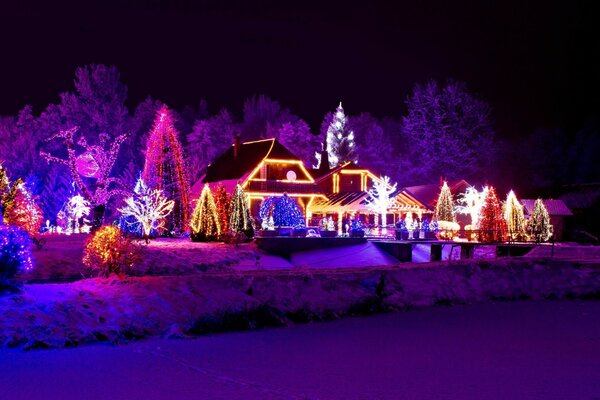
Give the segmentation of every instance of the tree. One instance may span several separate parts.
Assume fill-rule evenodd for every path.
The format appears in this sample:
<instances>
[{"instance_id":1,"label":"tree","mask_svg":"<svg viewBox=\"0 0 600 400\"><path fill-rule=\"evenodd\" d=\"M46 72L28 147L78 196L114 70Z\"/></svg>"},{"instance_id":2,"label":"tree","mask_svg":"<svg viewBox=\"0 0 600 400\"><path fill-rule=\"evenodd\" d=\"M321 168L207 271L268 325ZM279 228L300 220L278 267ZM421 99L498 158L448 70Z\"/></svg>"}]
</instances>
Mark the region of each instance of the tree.
<instances>
[{"instance_id":1,"label":"tree","mask_svg":"<svg viewBox=\"0 0 600 400\"><path fill-rule=\"evenodd\" d=\"M300 208L296 200L288 196L286 192L281 196L275 196L265 199L261 205L259 212L260 220L267 221L273 218L273 225L280 227L305 227L305 222L304 217Z\"/></svg>"},{"instance_id":2,"label":"tree","mask_svg":"<svg viewBox=\"0 0 600 400\"><path fill-rule=\"evenodd\" d=\"M219 219L215 202L211 191L207 183L205 184L191 217L191 237L192 241L208 241L215 240L221 235L221 229L219 223Z\"/></svg>"},{"instance_id":3,"label":"tree","mask_svg":"<svg viewBox=\"0 0 600 400\"><path fill-rule=\"evenodd\" d=\"M327 129L326 142L330 166L332 168L347 162L358 162L358 156L354 139L354 134L347 125L347 120L341 102L332 117ZM317 152L316 157L320 166L320 154ZM326 120L329 118L326 116Z\"/></svg>"},{"instance_id":4,"label":"tree","mask_svg":"<svg viewBox=\"0 0 600 400\"><path fill-rule=\"evenodd\" d=\"M247 197L241 185L237 184L232 198L230 203L229 216L230 214L229 227L232 231L239 233L245 233L250 239L253 235L253 228L249 210Z\"/></svg>"},{"instance_id":5,"label":"tree","mask_svg":"<svg viewBox=\"0 0 600 400\"><path fill-rule=\"evenodd\" d=\"M19 179L13 186L13 192L11 202L6 205L6 209L4 213L5 222L11 225L18 226L25 230L32 237L38 233L43 223L43 216L42 211L37 203L36 197L32 196L23 182Z\"/></svg>"},{"instance_id":6,"label":"tree","mask_svg":"<svg viewBox=\"0 0 600 400\"><path fill-rule=\"evenodd\" d=\"M375 182L373 187L368 192L369 196L367 199L367 208L373 211L378 212L381 216L382 234L387 234L387 213L389 208L394 205L395 201L394 197L390 196L396 191L397 184L391 185L389 181L389 177L385 176Z\"/></svg>"},{"instance_id":7,"label":"tree","mask_svg":"<svg viewBox=\"0 0 600 400\"><path fill-rule=\"evenodd\" d=\"M300 119L295 120L297 121L289 121L282 123L274 136L280 142L295 155L305 162L305 164L310 165L314 157L315 149L320 148L319 137L312 134L307 123Z\"/></svg>"},{"instance_id":8,"label":"tree","mask_svg":"<svg viewBox=\"0 0 600 400\"><path fill-rule=\"evenodd\" d=\"M67 166L75 184L85 199L91 203L94 212L92 224L92 230L98 229L102 224L108 200L118 194L127 195L119 178L109 177L121 145L125 140L127 136L122 134L114 139L107 148L107 143L110 138L108 134L103 133L99 135L99 142L95 145L90 145L84 136L79 137L79 141L75 142L75 135L79 128L75 127L67 130L61 131L46 140L50 141L56 139L62 139L63 143L67 150L67 159L56 157L46 152L39 152L48 162L55 162ZM94 182L90 189L84 180L84 177ZM77 155L76 144L85 150Z\"/></svg>"},{"instance_id":9,"label":"tree","mask_svg":"<svg viewBox=\"0 0 600 400\"><path fill-rule=\"evenodd\" d=\"M448 186L446 181L444 181L439 194L434 213L435 218L437 221L456 222L456 218L455 214L453 198L452 194Z\"/></svg>"},{"instance_id":10,"label":"tree","mask_svg":"<svg viewBox=\"0 0 600 400\"><path fill-rule=\"evenodd\" d=\"M486 187L480 192L474 187L468 187L465 192L460 195L456 202L460 204L456 206L456 212L469 215L471 219L471 224L472 229L476 229L478 226L481 209L484 200L487 194L488 187Z\"/></svg>"},{"instance_id":11,"label":"tree","mask_svg":"<svg viewBox=\"0 0 600 400\"><path fill-rule=\"evenodd\" d=\"M504 219L506 220L509 239L517 241L524 241L527 237L525 227L525 221L523 207L519 202L512 189L508 194L504 207Z\"/></svg>"},{"instance_id":12,"label":"tree","mask_svg":"<svg viewBox=\"0 0 600 400\"><path fill-rule=\"evenodd\" d=\"M488 189L482 205L480 218L479 221L479 236L481 242L497 242L505 240L507 232L507 224L504 217L500 203L496 194L495 188L490 186Z\"/></svg>"},{"instance_id":13,"label":"tree","mask_svg":"<svg viewBox=\"0 0 600 400\"><path fill-rule=\"evenodd\" d=\"M469 93L464 83L449 80L443 87L433 80L424 85L416 85L411 96L406 101L408 115L402 118L402 130L404 138L411 147L410 157L413 165L418 169L415 177L430 182L440 176L445 176L451 179L478 177L489 171L495 157L494 132L490 118L490 106Z\"/></svg>"},{"instance_id":14,"label":"tree","mask_svg":"<svg viewBox=\"0 0 600 400\"><path fill-rule=\"evenodd\" d=\"M164 105L157 114L147 142L146 159L142 176L149 188L162 191L166 197L172 199L175 203L173 211L167 218L166 229L172 232L182 232L187 230L189 218L189 182L182 148L178 138L178 133L174 126L172 112Z\"/></svg>"},{"instance_id":15,"label":"tree","mask_svg":"<svg viewBox=\"0 0 600 400\"><path fill-rule=\"evenodd\" d=\"M354 134L359 158L361 166L376 171L383 171L390 170L389 165L394 162L395 154L391 142L389 133L385 131L384 126L379 120L368 113L362 113L355 117L348 117L348 125Z\"/></svg>"},{"instance_id":16,"label":"tree","mask_svg":"<svg viewBox=\"0 0 600 400\"><path fill-rule=\"evenodd\" d=\"M143 236L147 242L152 232L160 232L164 227L166 217L172 212L174 205L174 201L166 199L161 190L149 189L140 177L137 185L139 188L134 196L125 199L126 206L118 210L125 217L132 217L141 225Z\"/></svg>"},{"instance_id":17,"label":"tree","mask_svg":"<svg viewBox=\"0 0 600 400\"><path fill-rule=\"evenodd\" d=\"M215 190L214 199L216 208L221 232L227 232L229 229L229 223L230 217L229 213L231 200L231 196L227 192L222 184L218 184Z\"/></svg>"},{"instance_id":18,"label":"tree","mask_svg":"<svg viewBox=\"0 0 600 400\"><path fill-rule=\"evenodd\" d=\"M527 224L526 229L528 234L538 243L548 241L552 237L553 231L553 227L550 222L550 218L547 210L542 200L538 198L534 204L534 208Z\"/></svg>"}]
</instances>

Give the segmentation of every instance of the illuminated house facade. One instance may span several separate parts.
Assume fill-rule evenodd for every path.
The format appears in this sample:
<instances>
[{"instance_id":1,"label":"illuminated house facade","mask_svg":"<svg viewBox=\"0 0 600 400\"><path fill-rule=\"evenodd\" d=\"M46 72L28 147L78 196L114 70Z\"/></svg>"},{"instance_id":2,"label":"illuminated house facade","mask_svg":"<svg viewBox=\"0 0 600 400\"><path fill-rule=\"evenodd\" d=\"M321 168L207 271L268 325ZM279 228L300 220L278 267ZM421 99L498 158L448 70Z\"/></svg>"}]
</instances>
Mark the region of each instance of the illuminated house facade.
<instances>
[{"instance_id":1,"label":"illuminated house facade","mask_svg":"<svg viewBox=\"0 0 600 400\"><path fill-rule=\"evenodd\" d=\"M253 217L258 216L261 203L265 199L272 196L281 196L285 193L297 200L305 215L309 214L308 210L311 204L317 199L325 198L324 194L300 159L294 155L275 139L268 139L242 143L237 140L229 149L208 166L205 176L192 186L192 198L197 199L205 182L213 189L219 184L223 184L228 193L233 193L236 183L240 184L248 195L250 212Z\"/></svg>"}]
</instances>

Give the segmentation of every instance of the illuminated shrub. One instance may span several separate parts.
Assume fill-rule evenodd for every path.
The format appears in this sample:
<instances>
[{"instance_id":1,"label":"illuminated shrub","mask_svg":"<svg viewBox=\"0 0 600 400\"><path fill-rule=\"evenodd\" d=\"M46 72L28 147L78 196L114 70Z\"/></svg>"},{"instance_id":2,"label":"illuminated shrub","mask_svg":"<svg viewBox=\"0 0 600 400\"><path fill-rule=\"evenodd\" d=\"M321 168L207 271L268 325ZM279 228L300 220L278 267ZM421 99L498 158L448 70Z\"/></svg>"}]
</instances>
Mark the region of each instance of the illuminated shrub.
<instances>
[{"instance_id":1,"label":"illuminated shrub","mask_svg":"<svg viewBox=\"0 0 600 400\"><path fill-rule=\"evenodd\" d=\"M129 273L133 265L141 260L141 247L135 243L131 238L127 237L115 226L104 226L95 232L95 234L87 240L84 250L83 264L88 267L98 272L98 275L107 277L112 273L120 275Z\"/></svg>"},{"instance_id":2,"label":"illuminated shrub","mask_svg":"<svg viewBox=\"0 0 600 400\"><path fill-rule=\"evenodd\" d=\"M22 228L14 226L6 226L0 224L0 290L14 287L12 280L18 271L23 271L30 270L33 266L31 254L31 240L28 234Z\"/></svg>"}]
</instances>

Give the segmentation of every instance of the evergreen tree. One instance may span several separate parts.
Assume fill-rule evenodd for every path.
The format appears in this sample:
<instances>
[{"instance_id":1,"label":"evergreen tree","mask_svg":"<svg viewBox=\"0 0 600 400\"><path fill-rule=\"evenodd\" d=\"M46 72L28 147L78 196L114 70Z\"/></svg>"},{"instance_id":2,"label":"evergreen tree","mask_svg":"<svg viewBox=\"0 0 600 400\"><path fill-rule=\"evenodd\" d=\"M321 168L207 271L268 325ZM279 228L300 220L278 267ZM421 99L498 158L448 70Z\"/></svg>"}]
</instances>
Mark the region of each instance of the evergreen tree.
<instances>
[{"instance_id":1,"label":"evergreen tree","mask_svg":"<svg viewBox=\"0 0 600 400\"><path fill-rule=\"evenodd\" d=\"M548 241L552 237L553 231L553 227L550 222L550 218L547 210L541 199L537 199L534 205L534 208L526 228L528 234L538 243Z\"/></svg>"},{"instance_id":2,"label":"evergreen tree","mask_svg":"<svg viewBox=\"0 0 600 400\"><path fill-rule=\"evenodd\" d=\"M262 204L259 212L260 218L264 221L269 221L272 217L274 226L283 227L305 227L304 217L296 200L288 196L285 192L283 196L277 197L275 196L265 199Z\"/></svg>"},{"instance_id":3,"label":"evergreen tree","mask_svg":"<svg viewBox=\"0 0 600 400\"><path fill-rule=\"evenodd\" d=\"M230 213L229 227L232 231L240 233L242 232L246 234L249 238L253 236L253 229L249 210L246 195L242 187L238 184L235 189L233 196L230 203L230 208L229 215Z\"/></svg>"},{"instance_id":4,"label":"evergreen tree","mask_svg":"<svg viewBox=\"0 0 600 400\"><path fill-rule=\"evenodd\" d=\"M526 240L527 237L525 229L525 221L523 207L519 202L512 189L508 194L504 208L504 217L507 223L508 235L510 240L522 241Z\"/></svg>"},{"instance_id":5,"label":"evergreen tree","mask_svg":"<svg viewBox=\"0 0 600 400\"><path fill-rule=\"evenodd\" d=\"M487 191L486 196L484 199L479 220L480 238L480 242L497 242L505 240L507 231L507 224L504 218L501 205L496 194L495 188L490 186Z\"/></svg>"},{"instance_id":6,"label":"evergreen tree","mask_svg":"<svg viewBox=\"0 0 600 400\"><path fill-rule=\"evenodd\" d=\"M220 236L221 232L219 224L219 219L215 202L211 191L207 183L205 184L192 215L190 224L191 228L191 237L192 241L206 241L215 240Z\"/></svg>"},{"instance_id":7,"label":"evergreen tree","mask_svg":"<svg viewBox=\"0 0 600 400\"><path fill-rule=\"evenodd\" d=\"M435 209L434 215L436 220L439 221L456 222L455 211L453 196L448 186L446 181L444 181L439 194Z\"/></svg>"},{"instance_id":8,"label":"evergreen tree","mask_svg":"<svg viewBox=\"0 0 600 400\"><path fill-rule=\"evenodd\" d=\"M347 162L352 162L356 163L358 160L358 154L356 150L356 145L354 139L354 134L347 125L347 120L341 102L332 117L327 129L326 142L330 166L332 168ZM316 156L320 164L320 154L317 154Z\"/></svg>"},{"instance_id":9,"label":"evergreen tree","mask_svg":"<svg viewBox=\"0 0 600 400\"><path fill-rule=\"evenodd\" d=\"M37 203L36 198L32 196L23 182L19 179L15 183L11 189L10 200L6 206L4 218L6 223L11 225L18 226L25 230L32 237L38 233L43 223L43 216L42 211Z\"/></svg>"},{"instance_id":10,"label":"evergreen tree","mask_svg":"<svg viewBox=\"0 0 600 400\"><path fill-rule=\"evenodd\" d=\"M219 184L215 190L214 197L215 204L217 211L219 222L221 232L227 232L229 229L230 211L231 196L227 192L222 184Z\"/></svg>"},{"instance_id":11,"label":"evergreen tree","mask_svg":"<svg viewBox=\"0 0 600 400\"><path fill-rule=\"evenodd\" d=\"M164 105L158 112L152 129L148 138L145 164L142 176L149 188L162 191L165 196L175 202L173 211L167 218L166 230L170 231L181 232L187 229L189 218L189 182L182 149L178 137L178 133L174 126L172 112Z\"/></svg>"}]
</instances>

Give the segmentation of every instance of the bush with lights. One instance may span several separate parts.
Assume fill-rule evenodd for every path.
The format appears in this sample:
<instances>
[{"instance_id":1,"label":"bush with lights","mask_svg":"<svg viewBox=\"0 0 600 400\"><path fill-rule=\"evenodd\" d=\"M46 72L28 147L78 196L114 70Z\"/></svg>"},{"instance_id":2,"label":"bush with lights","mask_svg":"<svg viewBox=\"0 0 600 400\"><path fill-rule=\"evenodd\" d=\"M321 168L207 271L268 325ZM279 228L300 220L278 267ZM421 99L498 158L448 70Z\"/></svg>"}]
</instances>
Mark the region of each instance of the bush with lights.
<instances>
[{"instance_id":1,"label":"bush with lights","mask_svg":"<svg viewBox=\"0 0 600 400\"><path fill-rule=\"evenodd\" d=\"M0 220L0 291L14 289L15 285L13 279L17 272L30 270L33 266L31 251L31 240L26 231L19 227L3 225Z\"/></svg>"},{"instance_id":2,"label":"bush with lights","mask_svg":"<svg viewBox=\"0 0 600 400\"><path fill-rule=\"evenodd\" d=\"M304 217L296 200L284 193L283 196L277 197L275 196L267 198L261 205L259 213L261 220L266 221L273 217L273 224L277 227L287 227L304 228L305 226Z\"/></svg>"},{"instance_id":3,"label":"bush with lights","mask_svg":"<svg viewBox=\"0 0 600 400\"><path fill-rule=\"evenodd\" d=\"M86 242L84 249L83 264L87 267L97 272L99 276L107 277L113 273L119 275L123 275L129 273L134 265L141 260L141 247L130 238L126 236L115 226L104 226L96 231Z\"/></svg>"}]
</instances>

